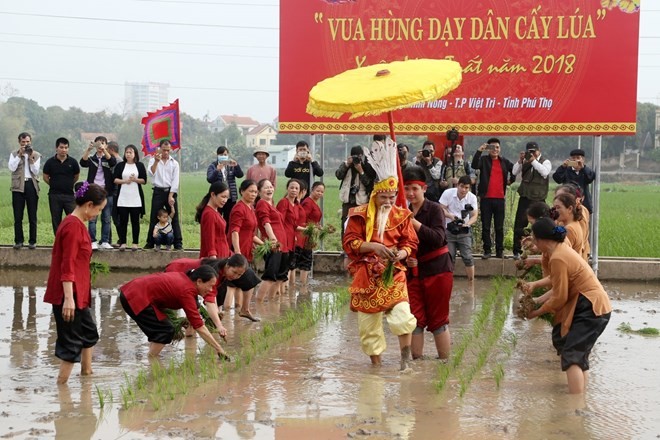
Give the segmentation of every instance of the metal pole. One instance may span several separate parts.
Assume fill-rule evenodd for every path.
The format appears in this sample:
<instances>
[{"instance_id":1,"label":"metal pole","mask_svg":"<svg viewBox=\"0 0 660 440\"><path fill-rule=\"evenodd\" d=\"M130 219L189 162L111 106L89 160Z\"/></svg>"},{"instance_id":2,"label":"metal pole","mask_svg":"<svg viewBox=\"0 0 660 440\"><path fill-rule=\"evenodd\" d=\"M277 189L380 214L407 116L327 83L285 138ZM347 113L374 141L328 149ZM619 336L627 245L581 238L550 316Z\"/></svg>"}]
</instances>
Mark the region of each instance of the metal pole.
<instances>
[{"instance_id":1,"label":"metal pole","mask_svg":"<svg viewBox=\"0 0 660 440\"><path fill-rule=\"evenodd\" d=\"M325 168L325 134L321 134L321 163L322 168ZM322 214L324 211L324 200L325 199L321 198L320 203L320 207ZM320 250L324 252L324 243L322 239L320 245ZM324 226L324 216L322 215L321 221L321 225ZM320 181L324 183L324 176L321 176ZM311 191L311 185L310 187L310 193Z\"/></svg>"},{"instance_id":2,"label":"metal pole","mask_svg":"<svg viewBox=\"0 0 660 440\"><path fill-rule=\"evenodd\" d=\"M592 194L593 211L591 232L593 237L591 249L592 255L592 268L597 276L598 275L599 237L599 210L600 188L601 155L602 138L600 135L594 137L594 149L593 153L594 161L594 170L596 175L593 183Z\"/></svg>"}]
</instances>

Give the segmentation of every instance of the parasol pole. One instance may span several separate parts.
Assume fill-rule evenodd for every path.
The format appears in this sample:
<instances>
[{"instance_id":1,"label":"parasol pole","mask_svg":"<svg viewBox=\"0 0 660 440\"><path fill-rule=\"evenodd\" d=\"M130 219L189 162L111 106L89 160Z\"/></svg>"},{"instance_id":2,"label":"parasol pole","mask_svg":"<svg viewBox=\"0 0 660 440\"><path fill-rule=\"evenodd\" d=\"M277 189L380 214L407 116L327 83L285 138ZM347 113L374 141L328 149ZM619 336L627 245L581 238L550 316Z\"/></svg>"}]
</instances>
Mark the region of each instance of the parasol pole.
<instances>
[{"instance_id":1,"label":"parasol pole","mask_svg":"<svg viewBox=\"0 0 660 440\"><path fill-rule=\"evenodd\" d=\"M390 136L392 140L396 143L395 133L394 128L393 116L392 111L388 111L387 113Z\"/></svg>"},{"instance_id":2,"label":"parasol pole","mask_svg":"<svg viewBox=\"0 0 660 440\"><path fill-rule=\"evenodd\" d=\"M401 165L399 156L397 151L396 157L397 165L397 170L398 190L397 194L396 205L402 208L407 208L407 203L405 195ZM393 116L392 111L388 111L387 113L390 136L396 147L396 143L394 127Z\"/></svg>"}]
</instances>

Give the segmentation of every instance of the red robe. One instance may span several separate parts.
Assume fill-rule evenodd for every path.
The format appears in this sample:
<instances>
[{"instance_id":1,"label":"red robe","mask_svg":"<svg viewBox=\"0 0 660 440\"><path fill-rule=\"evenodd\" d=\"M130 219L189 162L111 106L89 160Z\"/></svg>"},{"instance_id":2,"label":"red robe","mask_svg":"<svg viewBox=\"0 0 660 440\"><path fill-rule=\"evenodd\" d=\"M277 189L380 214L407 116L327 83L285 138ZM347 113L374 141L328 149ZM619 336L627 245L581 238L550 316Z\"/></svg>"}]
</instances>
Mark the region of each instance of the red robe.
<instances>
[{"instance_id":1,"label":"red robe","mask_svg":"<svg viewBox=\"0 0 660 440\"><path fill-rule=\"evenodd\" d=\"M390 288L383 287L381 275L387 264L373 253L359 253L359 249L366 239L366 224L367 204L350 209L343 241L343 247L348 256L352 261L349 266L349 271L354 278L349 289L351 295L351 310L367 313L376 313L390 310L398 303L408 301L405 272L407 268L400 262L395 262L394 281ZM411 221L412 213L408 210L394 206L389 215L382 242L378 236L376 224L370 241L381 243L388 247L395 247L401 250L406 250L409 255L417 249L418 239Z\"/></svg>"},{"instance_id":2,"label":"red robe","mask_svg":"<svg viewBox=\"0 0 660 440\"><path fill-rule=\"evenodd\" d=\"M279 211L271 204L264 200L259 200L256 205L255 211L257 216L262 239L264 240L269 239L265 229L265 224L269 223L277 240L281 245L285 243L286 239L285 226L284 227L283 217Z\"/></svg>"},{"instance_id":3,"label":"red robe","mask_svg":"<svg viewBox=\"0 0 660 440\"><path fill-rule=\"evenodd\" d=\"M57 306L63 304L64 298L63 282L72 281L76 309L84 309L91 306L91 283L90 262L92 253L90 237L85 224L78 218L69 214L62 222L58 228L52 250L51 263L44 301Z\"/></svg>"},{"instance_id":4,"label":"red robe","mask_svg":"<svg viewBox=\"0 0 660 440\"><path fill-rule=\"evenodd\" d=\"M162 310L167 309L183 309L186 316L193 328L197 329L203 326L204 322L197 307L197 300L198 292L195 282L191 281L185 274L177 272L159 273L139 277L125 284L120 288L133 312L137 315L150 305L152 306L158 319L162 320L168 318ZM214 297L212 300L207 302L215 301Z\"/></svg>"},{"instance_id":5,"label":"red robe","mask_svg":"<svg viewBox=\"0 0 660 440\"><path fill-rule=\"evenodd\" d=\"M220 259L224 258L228 258L231 254L227 240L226 231L226 222L220 213L216 210L207 205L202 212L200 223L201 234L200 245L200 258L205 258L214 256Z\"/></svg>"},{"instance_id":6,"label":"red robe","mask_svg":"<svg viewBox=\"0 0 660 440\"><path fill-rule=\"evenodd\" d=\"M240 253L245 256L247 260L251 262L253 258L254 237L257 229L257 219L253 208L242 201L238 201L232 209L230 216L229 236L228 234L229 243L231 243L231 235L235 230L239 235L239 239ZM238 251L234 248L234 252Z\"/></svg>"},{"instance_id":7,"label":"red robe","mask_svg":"<svg viewBox=\"0 0 660 440\"><path fill-rule=\"evenodd\" d=\"M284 226L286 237L286 239L283 243L281 250L283 253L292 252L295 250L295 237L298 215L296 204L293 204L285 197L278 202L277 209L282 215L284 222Z\"/></svg>"},{"instance_id":8,"label":"red robe","mask_svg":"<svg viewBox=\"0 0 660 440\"><path fill-rule=\"evenodd\" d=\"M310 223L313 223L320 226L320 222L322 218L322 212L320 208L316 202L309 197L306 197L300 204L305 212L305 223L301 226L305 226ZM296 245L304 249L307 242L307 237L301 233L300 236L302 237L301 241Z\"/></svg>"}]
</instances>

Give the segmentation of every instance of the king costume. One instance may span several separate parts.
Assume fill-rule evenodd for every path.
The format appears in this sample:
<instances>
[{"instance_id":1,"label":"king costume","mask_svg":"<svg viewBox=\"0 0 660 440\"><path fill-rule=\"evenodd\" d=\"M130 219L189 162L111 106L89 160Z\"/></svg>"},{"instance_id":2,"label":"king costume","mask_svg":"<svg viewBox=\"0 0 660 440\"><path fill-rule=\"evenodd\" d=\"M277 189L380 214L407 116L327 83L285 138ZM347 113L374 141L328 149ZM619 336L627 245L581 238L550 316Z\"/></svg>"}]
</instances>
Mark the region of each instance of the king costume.
<instances>
[{"instance_id":1,"label":"king costume","mask_svg":"<svg viewBox=\"0 0 660 440\"><path fill-rule=\"evenodd\" d=\"M408 256L416 251L418 244L417 235L411 222L412 215L409 210L395 206L391 207L381 236L378 230L376 198L379 193L398 191L396 151L396 147L389 139L385 142L374 142L369 159L378 176L379 180L375 185L368 204L352 208L349 212L343 240L343 248L350 260L349 271L353 278L349 291L351 295L351 310L358 313L358 323L362 349L364 353L372 357L379 356L386 348L382 319L384 315L393 334L400 336L411 334L416 326L416 320L410 309L405 275L406 269L402 261L394 262L393 282L387 287L383 281L383 274L389 261L381 258L374 252L359 252L364 243L379 243L390 249L403 250ZM402 347L402 370L406 368L410 347Z\"/></svg>"}]
</instances>

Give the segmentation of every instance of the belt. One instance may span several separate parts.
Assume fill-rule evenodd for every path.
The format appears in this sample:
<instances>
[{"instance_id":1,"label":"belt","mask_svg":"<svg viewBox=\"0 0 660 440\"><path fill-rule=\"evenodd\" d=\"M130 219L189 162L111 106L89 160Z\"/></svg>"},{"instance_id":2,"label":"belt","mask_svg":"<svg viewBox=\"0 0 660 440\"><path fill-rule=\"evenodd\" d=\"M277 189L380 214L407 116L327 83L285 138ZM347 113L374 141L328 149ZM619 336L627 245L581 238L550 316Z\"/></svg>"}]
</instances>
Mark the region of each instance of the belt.
<instances>
[{"instance_id":1,"label":"belt","mask_svg":"<svg viewBox=\"0 0 660 440\"><path fill-rule=\"evenodd\" d=\"M171 188L169 187L163 188L154 186L153 189L155 191L169 192Z\"/></svg>"},{"instance_id":2,"label":"belt","mask_svg":"<svg viewBox=\"0 0 660 440\"><path fill-rule=\"evenodd\" d=\"M33 180L30 178L25 178L26 183L27 182Z\"/></svg>"},{"instance_id":3,"label":"belt","mask_svg":"<svg viewBox=\"0 0 660 440\"><path fill-rule=\"evenodd\" d=\"M436 249L420 257L418 257L418 262L427 262L431 260L449 252L449 250L447 246L446 245L438 249Z\"/></svg>"},{"instance_id":4,"label":"belt","mask_svg":"<svg viewBox=\"0 0 660 440\"><path fill-rule=\"evenodd\" d=\"M448 246L446 245L442 247L434 250L418 258L418 263L422 263L427 262L431 260L449 252ZM411 267L411 273L413 277L419 277L419 266Z\"/></svg>"}]
</instances>

